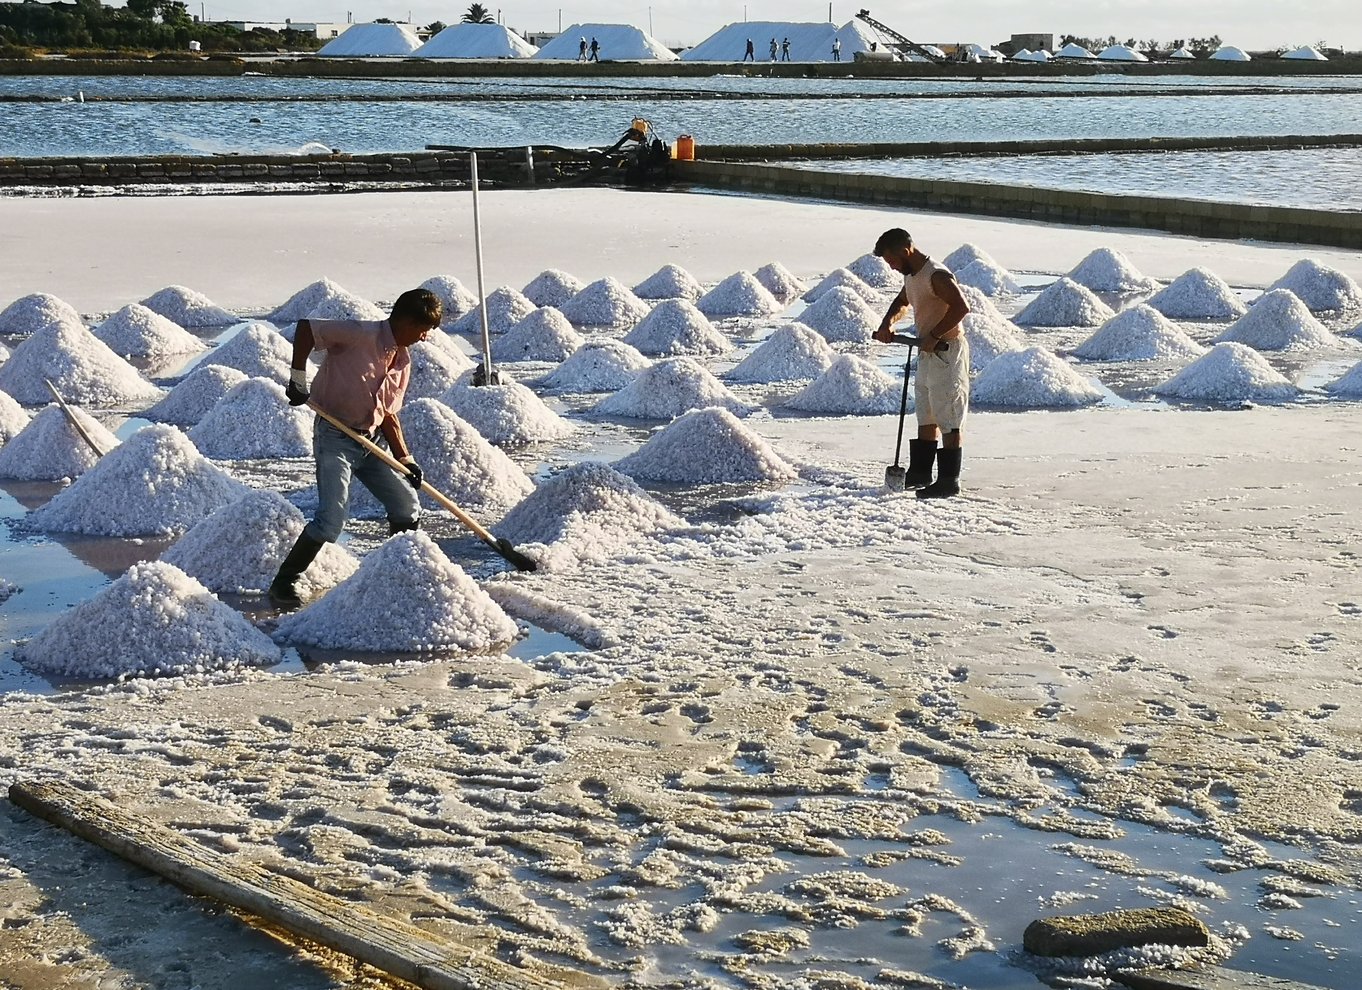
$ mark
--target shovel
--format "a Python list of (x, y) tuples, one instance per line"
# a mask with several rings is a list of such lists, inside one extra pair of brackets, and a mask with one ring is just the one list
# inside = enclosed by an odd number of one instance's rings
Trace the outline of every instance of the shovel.
[(894, 463), (885, 469), (884, 485), (887, 490), (894, 491), (905, 491), (906, 468), (900, 465), (901, 448), (905, 421), (912, 353), (913, 348), (910, 343), (904, 369), (904, 377)]

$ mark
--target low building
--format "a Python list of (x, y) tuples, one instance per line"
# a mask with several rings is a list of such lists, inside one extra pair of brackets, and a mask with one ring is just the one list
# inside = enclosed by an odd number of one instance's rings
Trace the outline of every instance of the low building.
[(339, 37), (352, 24), (346, 23), (294, 22), (290, 18), (280, 22), (246, 21), (225, 20), (211, 22), (217, 24), (223, 24), (235, 28), (243, 33), (258, 29), (268, 30), (276, 32), (293, 31), (311, 35), (320, 40), (330, 40)]

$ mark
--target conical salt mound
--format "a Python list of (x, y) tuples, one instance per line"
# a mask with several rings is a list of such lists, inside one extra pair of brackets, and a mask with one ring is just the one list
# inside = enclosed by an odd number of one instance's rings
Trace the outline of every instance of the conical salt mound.
[(494, 362), (560, 362), (565, 360), (586, 343), (585, 338), (575, 330), (570, 321), (557, 309), (550, 305), (544, 305), (521, 320), (491, 346)]
[(943, 259), (942, 264), (953, 272), (958, 272), (973, 262), (980, 261), (994, 267), (1002, 267), (983, 249), (972, 243), (965, 243), (950, 253)]
[(970, 401), (982, 406), (1018, 409), (1049, 408), (1071, 408), (1100, 402), (1104, 394), (1061, 359), (1038, 346), (1020, 351), (1002, 354), (984, 368), (973, 384)]
[(1247, 401), (1270, 402), (1288, 401), (1298, 394), (1296, 387), (1269, 365), (1263, 357), (1250, 347), (1240, 343), (1227, 342), (1215, 344), (1206, 354), (1154, 389), (1155, 394), (1177, 399), (1218, 403), (1239, 403)]
[(694, 409), (720, 407), (738, 416), (746, 416), (756, 410), (740, 401), (704, 368), (688, 357), (678, 357), (661, 361), (642, 372), (633, 382), (599, 402), (593, 410), (598, 414), (632, 418), (655, 419), (672, 419)]
[(585, 287), (585, 283), (570, 274), (557, 269), (547, 269), (530, 282), (522, 291), (526, 298), (539, 307), (552, 307), (559, 309)]
[(271, 324), (257, 321), (249, 324), (203, 359), (200, 366), (214, 365), (233, 368), (250, 377), (260, 377), (283, 383), (288, 380), (292, 356), (292, 346)]
[(724, 353), (732, 349), (729, 340), (715, 329), (707, 317), (690, 302), (682, 299), (672, 299), (660, 302), (624, 339), (625, 343), (635, 347), (640, 353), (651, 356), (704, 355), (710, 356)]
[(466, 288), (455, 276), (433, 276), (418, 286), (432, 292), (440, 299), (442, 306), (442, 317), (441, 326), (447, 329), (478, 305), (477, 297)]
[(903, 287), (903, 276), (892, 268), (880, 257), (872, 253), (866, 253), (845, 267), (872, 288), (881, 292), (897, 292)]
[(1125, 255), (1118, 251), (1103, 247), (1095, 250), (1085, 257), (1067, 276), (1071, 280), (1094, 291), (1120, 293), (1141, 292), (1155, 287), (1157, 283), (1141, 273)]
[(70, 305), (56, 296), (45, 293), (36, 293), (19, 298), (0, 311), (0, 335), (27, 336), (52, 324), (64, 322), (83, 325), (79, 313)]
[(1325, 386), (1325, 391), (1339, 398), (1362, 399), (1362, 362), (1359, 362), (1343, 375)]
[(651, 300), (678, 298), (694, 301), (703, 294), (703, 289), (697, 280), (685, 269), (673, 264), (667, 264), (635, 287), (633, 291), (640, 299)]
[(406, 401), (418, 398), (436, 398), (453, 386), (461, 375), (474, 366), (473, 362), (460, 351), (442, 346), (441, 339), (448, 340), (442, 331), (428, 335), (427, 339), (409, 347), (408, 351), (411, 361), (411, 372), (406, 395)]
[(44, 404), (53, 398), (44, 380), (50, 381), (67, 402), (99, 408), (127, 406), (153, 402), (160, 398), (161, 392), (79, 323), (58, 322), (35, 332), (15, 349), (9, 360), (0, 366), (0, 388), (24, 405)]
[(505, 446), (559, 439), (576, 431), (569, 422), (551, 410), (533, 391), (518, 383), (479, 387), (458, 383), (441, 396), (439, 400), (468, 422), (491, 444)]
[(197, 581), (170, 564), (156, 561), (136, 564), (106, 589), (57, 618), (41, 633), (16, 650), (16, 658), (30, 668), (51, 675), (76, 678), (120, 678), (132, 676), (186, 675), (274, 664), (282, 657), (278, 648), (240, 614), (223, 603)]
[(444, 404), (432, 399), (420, 399), (406, 404), (401, 415), (404, 432), (413, 454), (424, 469), (426, 480), (461, 507), (481, 512), (488, 510), (503, 512), (531, 492), (535, 488), (524, 471), (501, 450), (490, 443), (469, 423)]
[(785, 266), (778, 262), (772, 262), (756, 270), (753, 277), (780, 303), (788, 304), (803, 294), (807, 289), (803, 282), (791, 273)]
[(1074, 355), (1084, 360), (1105, 361), (1146, 361), (1162, 359), (1195, 357), (1204, 353), (1205, 349), (1160, 313), (1148, 305), (1141, 304), (1122, 311), (1105, 323), (1073, 351)]
[(172, 388), (165, 398), (141, 414), (147, 420), (181, 426), (188, 426), (198, 423), (218, 401), (237, 385), (247, 380), (247, 376), (235, 369), (217, 365), (202, 365), (193, 371)]
[(816, 303), (825, 295), (839, 288), (850, 290), (861, 298), (863, 302), (879, 304), (881, 295), (852, 272), (845, 268), (839, 268), (830, 273), (812, 288), (807, 291), (802, 298), (807, 303)]
[[(273, 491), (252, 491), (200, 519), (160, 557), (163, 562), (174, 565), (216, 594), (253, 594), (265, 592), (306, 523), (301, 512)], [(353, 574), (360, 563), (352, 553), (336, 543), (326, 543), (308, 568), (297, 586), (304, 599), (323, 592)]]
[(1262, 351), (1305, 350), (1336, 344), (1336, 338), (1311, 313), (1304, 303), (1287, 289), (1274, 289), (1263, 295), (1250, 307), (1248, 312), (1228, 327), (1213, 343), (1238, 342)]
[(784, 407), (807, 412), (840, 415), (875, 415), (900, 411), (902, 385), (864, 359), (849, 354), (840, 356), (823, 375), (784, 403)]
[(861, 342), (869, 340), (881, 321), (882, 315), (871, 310), (862, 297), (849, 287), (837, 286), (822, 295), (799, 315), (799, 321), (815, 330), (827, 340), (837, 342)]
[(617, 391), (635, 380), (638, 374), (650, 366), (651, 362), (634, 348), (617, 340), (589, 341), (542, 381), (542, 388), (552, 392), (570, 394), (584, 394)]
[(791, 323), (776, 330), (746, 358), (723, 376), (732, 382), (749, 383), (765, 383), (814, 379), (821, 375), (831, 366), (836, 354), (821, 335), (801, 323)]
[(275, 634), (276, 641), (325, 649), (383, 653), (408, 653), (484, 649), (516, 639), (518, 627), (460, 567), (450, 561), (430, 537), (420, 531), (396, 535), (366, 557), (356, 573), (319, 600), (281, 620)]
[(171, 285), (142, 300), (141, 304), (183, 328), (199, 328), (226, 327), (238, 322), (238, 317), (229, 311), (216, 305), (206, 296), (194, 290), (178, 285)]
[(960, 290), (971, 310), (962, 323), (963, 332), (970, 345), (971, 372), (977, 374), (998, 355), (1023, 349), (1022, 334), (1012, 322), (1006, 319), (987, 297), (975, 287), (962, 284)]
[(420, 345), (414, 345), (408, 350), (413, 350), (418, 346), (427, 345), (440, 351), (451, 361), (452, 365), (462, 370), (469, 370), (475, 367), (475, 362), (461, 346), (460, 339), (442, 330), (438, 332), (431, 331)]
[(690, 412), (658, 431), (639, 449), (616, 463), (618, 471), (638, 479), (665, 483), (700, 484), (787, 481), (797, 477), (797, 471), (762, 438), (748, 428), (725, 408), (705, 408)]
[[(78, 477), (95, 465), (98, 458), (87, 443), (69, 423), (66, 416), (55, 403), (41, 410), (14, 436), (0, 450), (0, 479), (53, 481)], [(107, 452), (118, 446), (119, 440), (97, 420), (81, 409), (73, 408), (73, 414), (101, 450)]]
[[(497, 533), (531, 555), (541, 570), (564, 570), (583, 563), (607, 563), (617, 558), (627, 547), (648, 534), (685, 525), (683, 520), (673, 514), (626, 476), (601, 462), (583, 462), (559, 471), (533, 491), (502, 520)], [(533, 552), (525, 549), (535, 544)]]
[(624, 285), (612, 277), (605, 277), (594, 282), (582, 289), (560, 307), (563, 313), (574, 325), (583, 326), (620, 328), (633, 326), (647, 315), (649, 307)]
[(971, 262), (955, 273), (957, 281), (962, 285), (973, 286), (989, 297), (1004, 297), (1018, 294), (1021, 290), (1019, 285), (1007, 270), (993, 263), (982, 259)]
[(251, 378), (235, 386), (188, 432), (189, 439), (208, 457), (223, 460), (306, 457), (311, 453), (314, 414), (305, 407), (296, 407), (289, 404), (283, 388), (275, 382), (262, 378)]
[(1280, 278), (1269, 287), (1268, 292), (1278, 289), (1288, 289), (1300, 298), (1310, 310), (1318, 312), (1330, 312), (1356, 308), (1362, 305), (1362, 287), (1348, 275), (1312, 259), (1303, 259), (1295, 264)]
[(1023, 326), (1058, 327), (1097, 327), (1113, 316), (1113, 311), (1087, 288), (1067, 278), (1061, 278), (1045, 289), (1014, 318), (1014, 322)]
[(304, 319), (376, 321), (384, 319), (387, 314), (375, 304), (360, 297), (327, 278), (323, 278), (299, 290), (269, 316), (268, 320), (277, 325), (291, 324)]
[(750, 272), (740, 271), (728, 277), (702, 296), (696, 303), (698, 309), (708, 317), (715, 318), (767, 316), (779, 311), (784, 307)]
[(216, 509), (245, 494), (247, 488), (207, 461), (183, 433), (171, 426), (153, 425), (141, 430), (107, 454), (73, 484), (29, 516), (33, 524), (42, 530), (122, 537), (169, 535), (180, 533)]
[(205, 343), (173, 322), (140, 304), (131, 304), (118, 311), (96, 327), (92, 333), (117, 354), (127, 357), (159, 357), (169, 355), (188, 354), (207, 349)]
[(1243, 315), (1248, 309), (1227, 284), (1208, 269), (1198, 267), (1188, 270), (1148, 299), (1147, 304), (1171, 319), (1186, 320), (1213, 320), (1232, 319)]
[[(505, 333), (516, 323), (528, 315), (537, 307), (519, 291), (508, 287), (501, 287), (488, 294), (486, 301), (489, 333), (494, 334)], [(482, 330), (481, 316), (482, 306), (476, 305), (450, 326), (450, 332), (464, 334), (480, 335)]]
[(29, 423), (32, 417), (7, 393), (0, 390), (0, 445), (7, 443), (21, 432)]

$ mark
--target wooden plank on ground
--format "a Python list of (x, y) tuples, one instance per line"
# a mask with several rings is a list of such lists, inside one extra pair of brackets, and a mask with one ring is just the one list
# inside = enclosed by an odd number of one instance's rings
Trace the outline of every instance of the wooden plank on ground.
[[(172, 882), (194, 894), (215, 898), (286, 930), (356, 958), (362, 962), (428, 990), (561, 990), (563, 983), (514, 967), (481, 952), (443, 941), (421, 929), (313, 889), (300, 882), (209, 849), (161, 824), (124, 812), (107, 801), (89, 795), (63, 782), (17, 782), (11, 785), (8, 796), (14, 804)], [(604, 982), (584, 976), (575, 986), (605, 987)]]
[(1115, 980), (1134, 990), (1321, 990), (1321, 988), (1285, 979), (1218, 967), (1184, 971), (1164, 970), (1127, 970), (1112, 974)]

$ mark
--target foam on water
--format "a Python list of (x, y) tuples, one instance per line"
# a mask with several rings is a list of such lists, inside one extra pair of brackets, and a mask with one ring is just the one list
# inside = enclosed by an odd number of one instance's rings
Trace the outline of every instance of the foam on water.
[(373, 321), (384, 320), (387, 315), (380, 307), (348, 290), (328, 278), (323, 278), (301, 289), (269, 315), (269, 321), (281, 326), (305, 319)]
[(859, 257), (845, 268), (872, 288), (882, 292), (890, 292), (897, 293), (903, 286), (903, 276), (892, 268), (880, 257), (872, 253), (868, 253)]
[(634, 326), (648, 314), (649, 306), (615, 278), (607, 276), (584, 287), (561, 306), (562, 313), (576, 326), (621, 328)]
[(147, 420), (187, 427), (199, 422), (216, 403), (234, 387), (247, 380), (247, 376), (234, 368), (216, 365), (202, 365), (194, 370), (172, 388), (164, 398), (141, 414)]
[(881, 322), (882, 314), (876, 313), (856, 291), (846, 286), (837, 286), (825, 292), (799, 315), (799, 321), (813, 329), (831, 342), (861, 342), (868, 341)]
[(727, 277), (702, 296), (696, 304), (698, 309), (710, 318), (748, 317), (767, 316), (780, 311), (782, 304), (748, 271), (739, 271)]
[(1362, 399), (1362, 362), (1359, 362), (1348, 371), (1337, 379), (1325, 386), (1327, 392), (1339, 398), (1351, 398)]
[(292, 357), (292, 347), (271, 322), (253, 321), (203, 359), (199, 367), (214, 365), (232, 368), (249, 377), (267, 378), (282, 383), (288, 380)]
[[(0, 449), (0, 478), (34, 481), (53, 481), (76, 478), (95, 465), (99, 458), (68, 421), (66, 416), (56, 404), (51, 404), (35, 414), (29, 422)], [(106, 453), (119, 445), (118, 439), (97, 420), (81, 409), (73, 407), (72, 412), (95, 443)]]
[(900, 409), (902, 383), (893, 379), (867, 360), (846, 353), (838, 358), (822, 376), (784, 403), (787, 408), (809, 412), (848, 415), (874, 415), (896, 412)]
[[(506, 332), (519, 321), (530, 314), (537, 307), (519, 291), (509, 287), (500, 287), (488, 294), (485, 302), (488, 321), (489, 334), (501, 334)], [(481, 314), (483, 306), (476, 304), (449, 327), (450, 332), (480, 336), (482, 331)]]
[(1298, 394), (1297, 388), (1251, 347), (1238, 342), (1222, 342), (1214, 345), (1206, 354), (1154, 389), (1156, 394), (1179, 399), (1220, 403), (1239, 403), (1247, 401), (1268, 402), (1288, 401)]
[(492, 356), (496, 362), (563, 362), (587, 342), (562, 312), (550, 305), (541, 304), (541, 308), (523, 318), (492, 345)]
[(1238, 342), (1263, 351), (1304, 350), (1334, 345), (1338, 340), (1311, 313), (1305, 304), (1289, 290), (1280, 288), (1271, 290), (1254, 302), (1247, 312), (1227, 328), (1214, 342)]
[(801, 323), (796, 322), (780, 327), (741, 362), (724, 375), (730, 381), (746, 383), (766, 383), (801, 380), (817, 378), (830, 367), (836, 355), (823, 336)]
[(717, 406), (739, 416), (749, 415), (755, 410), (738, 399), (709, 372), (691, 358), (682, 356), (663, 360), (641, 372), (634, 381), (596, 405), (594, 411), (601, 414), (631, 418), (656, 419), (673, 419), (691, 410)]
[(974, 262), (979, 261), (996, 268), (1002, 267), (985, 251), (977, 245), (967, 242), (948, 254), (941, 263), (953, 272), (957, 272)]
[(1064, 276), (1052, 284), (1043, 291), (1014, 318), (1014, 322), (1023, 326), (1058, 327), (1097, 327), (1113, 316), (1113, 311), (1090, 290)]
[(31, 421), (30, 415), (6, 392), (0, 390), (0, 445), (7, 443), (19, 434)]
[(413, 455), (422, 466), (428, 481), (462, 508), (503, 512), (535, 489), (525, 472), (500, 449), (492, 444), (472, 425), (443, 403), (433, 399), (419, 399), (404, 406), (400, 420)]
[(306, 457), (311, 453), (314, 414), (304, 406), (290, 406), (282, 386), (265, 378), (250, 378), (234, 386), (188, 433), (189, 438), (205, 456), (220, 460)]
[(695, 484), (790, 481), (797, 477), (796, 469), (780, 456), (770, 444), (748, 428), (726, 408), (703, 408), (687, 413), (657, 432), (639, 449), (616, 463), (617, 470), (634, 478), (665, 483)]
[(479, 387), (464, 383), (456, 384), (441, 396), (439, 400), (468, 422), (491, 444), (503, 446), (560, 439), (575, 432), (573, 425), (553, 411), (530, 389), (518, 383), (510, 382), (499, 385)]
[(708, 318), (692, 303), (683, 299), (669, 299), (661, 302), (624, 338), (624, 342), (636, 348), (640, 353), (651, 356), (700, 355), (714, 356), (732, 349), (729, 340), (716, 330)]
[(971, 373), (977, 374), (1000, 354), (1021, 350), (1023, 346), (1023, 334), (1012, 322), (1008, 320), (980, 290), (970, 285), (960, 284), (960, 290), (971, 310), (962, 323), (962, 330), (970, 345)]
[(958, 282), (962, 285), (968, 285), (976, 288), (985, 295), (991, 297), (1004, 297), (1018, 294), (1022, 290), (1009, 271), (995, 264), (985, 260), (975, 260), (954, 273)]
[(542, 387), (548, 391), (570, 394), (584, 394), (617, 391), (635, 380), (639, 373), (651, 366), (651, 362), (634, 348), (617, 340), (589, 341), (542, 381)]
[(126, 357), (154, 357), (194, 353), (208, 348), (205, 343), (170, 320), (139, 304), (131, 304), (119, 310), (96, 327), (93, 333), (116, 353)]
[(815, 303), (825, 295), (839, 288), (850, 290), (865, 302), (878, 305), (881, 301), (881, 295), (863, 280), (846, 268), (839, 268), (832, 271), (804, 294), (802, 298), (805, 303)]
[(1123, 253), (1104, 246), (1093, 251), (1068, 273), (1067, 277), (1077, 283), (1097, 292), (1127, 293), (1144, 291), (1155, 287), (1157, 283), (1139, 271)]
[(775, 299), (783, 304), (788, 304), (808, 290), (806, 285), (779, 262), (772, 262), (754, 271), (754, 276), (759, 283), (768, 290)]
[(27, 336), (52, 324), (63, 322), (84, 325), (81, 316), (73, 307), (55, 295), (44, 293), (35, 293), (18, 298), (0, 311), (0, 335)]
[(1047, 408), (1073, 408), (1101, 401), (1103, 394), (1062, 359), (1038, 346), (1019, 351), (1002, 354), (984, 368), (974, 382), (971, 393), (971, 401), (979, 405), (1015, 409)]
[(477, 297), (465, 287), (457, 277), (438, 275), (427, 279), (419, 287), (432, 292), (440, 299), (442, 306), (442, 327), (449, 328), (467, 313), (478, 305)]
[(1232, 319), (1243, 315), (1248, 309), (1227, 284), (1207, 268), (1195, 267), (1183, 273), (1147, 300), (1147, 304), (1171, 319), (1196, 320), (1211, 320)]
[(474, 367), (473, 361), (457, 349), (441, 343), (449, 340), (440, 330), (437, 336), (432, 333), (428, 338), (409, 347), (408, 352), (411, 362), (411, 372), (405, 399), (428, 398), (437, 397), (452, 387), (463, 373)]
[(585, 283), (569, 273), (556, 269), (547, 269), (525, 286), (522, 292), (535, 306), (560, 308), (585, 287)]
[(1320, 312), (1346, 310), (1362, 306), (1362, 287), (1348, 275), (1312, 259), (1302, 259), (1296, 263), (1280, 278), (1271, 285), (1268, 290), (1285, 289), (1292, 291), (1310, 310)]
[(202, 328), (225, 327), (238, 322), (239, 318), (234, 314), (212, 302), (207, 296), (192, 289), (179, 285), (170, 285), (141, 300), (141, 304), (183, 328)]
[(678, 298), (694, 301), (704, 293), (699, 282), (685, 269), (673, 264), (667, 264), (633, 288), (633, 292), (641, 299), (652, 300)]
[(67, 402), (103, 408), (155, 402), (163, 393), (81, 324), (67, 321), (50, 324), (26, 338), (0, 368), (0, 387), (25, 406), (44, 404), (53, 398), (44, 381), (50, 381)]
[(1147, 361), (1161, 359), (1195, 357), (1204, 353), (1205, 349), (1159, 312), (1148, 305), (1141, 304), (1122, 311), (1105, 323), (1073, 351), (1074, 355), (1084, 360), (1105, 361)]

